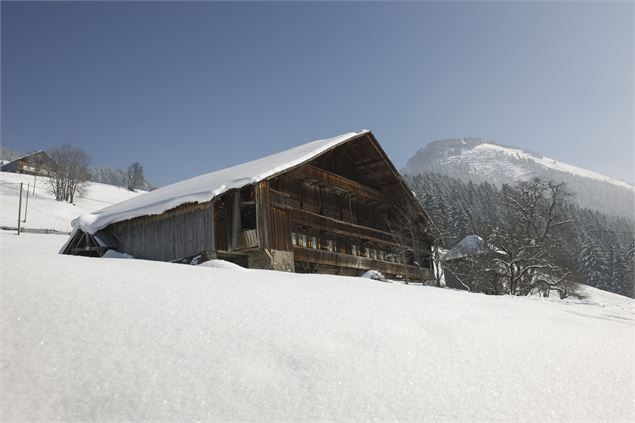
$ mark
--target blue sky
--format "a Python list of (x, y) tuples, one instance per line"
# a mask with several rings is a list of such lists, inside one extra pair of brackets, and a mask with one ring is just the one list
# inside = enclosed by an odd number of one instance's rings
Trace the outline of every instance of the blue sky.
[(398, 167), (428, 142), (447, 137), (477, 136), (520, 147), (633, 182), (633, 3), (510, 2), (506, 3), (263, 3), (147, 3), (66, 3), (2, 2), (2, 145), (22, 151), (46, 149), (66, 143), (82, 146), (90, 155), (94, 166), (126, 167), (134, 161), (141, 161), (150, 180), (162, 185), (272, 153), (311, 140), (365, 128), (372, 130)]

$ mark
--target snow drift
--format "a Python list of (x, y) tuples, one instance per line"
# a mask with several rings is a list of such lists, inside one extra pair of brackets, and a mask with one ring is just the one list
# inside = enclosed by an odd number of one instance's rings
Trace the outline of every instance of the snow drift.
[(301, 275), (259, 270), (241, 271), (136, 260), (101, 259), (56, 255), (62, 237), (0, 232), (1, 269), (0, 358), (1, 377), (0, 420), (124, 420), (217, 421), (240, 420), (275, 421), (326, 420), (366, 421), (371, 420), (634, 421), (633, 402), (633, 300), (610, 294), (582, 303), (533, 298), (493, 297), (428, 287), (388, 284), (367, 279), (319, 275)]

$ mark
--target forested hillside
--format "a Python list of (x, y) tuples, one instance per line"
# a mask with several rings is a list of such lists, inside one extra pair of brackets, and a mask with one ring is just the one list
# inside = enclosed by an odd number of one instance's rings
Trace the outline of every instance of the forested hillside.
[[(578, 272), (584, 283), (611, 292), (633, 297), (635, 223), (630, 218), (609, 216), (600, 212), (569, 204), (567, 212), (574, 222), (565, 231), (566, 242), (564, 246), (566, 254), (574, 260)], [(409, 183), (441, 232), (445, 247), (452, 247), (467, 235), (478, 233), (485, 223), (493, 225), (502, 218), (496, 207), (499, 189), (488, 182), (479, 183), (465, 182), (458, 179), (436, 173), (424, 173), (414, 177), (407, 177)]]
[[(121, 169), (106, 167), (93, 167), (90, 172), (91, 174), (90, 181), (95, 182), (123, 187), (128, 187), (129, 181), (129, 176), (128, 171)], [(144, 178), (143, 178), (138, 188), (145, 191), (150, 191), (156, 188), (151, 182)]]

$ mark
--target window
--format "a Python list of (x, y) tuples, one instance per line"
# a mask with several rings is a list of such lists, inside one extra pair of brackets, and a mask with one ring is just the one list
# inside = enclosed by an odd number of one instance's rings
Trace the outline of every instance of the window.
[(368, 247), (364, 247), (364, 256), (368, 258), (370, 258), (370, 248)]
[(315, 236), (311, 236), (310, 239), (310, 247), (314, 249), (319, 249), (319, 245), (318, 238)]
[(299, 234), (299, 245), (302, 247), (307, 247), (307, 235), (305, 234)]
[(336, 252), (336, 242), (333, 240), (329, 239), (328, 241), (327, 239), (327, 250), (330, 252)]
[(357, 256), (359, 252), (358, 253), (358, 248), (356, 244), (351, 244), (351, 254), (355, 256)]
[(295, 232), (291, 232), (291, 242), (293, 246), (299, 245), (298, 244), (297, 234)]

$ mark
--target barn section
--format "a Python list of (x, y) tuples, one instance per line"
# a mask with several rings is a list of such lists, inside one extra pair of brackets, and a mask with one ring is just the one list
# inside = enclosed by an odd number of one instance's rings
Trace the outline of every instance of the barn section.
[(61, 253), (100, 256), (109, 248), (143, 259), (182, 262), (220, 258), (249, 267), (301, 272), (357, 275), (369, 269), (378, 270), (390, 276), (421, 280), (432, 278), (430, 262), (429, 218), (370, 131), (362, 131), (310, 143), (267, 157), (164, 187), (79, 218), (73, 222), (74, 231)]

